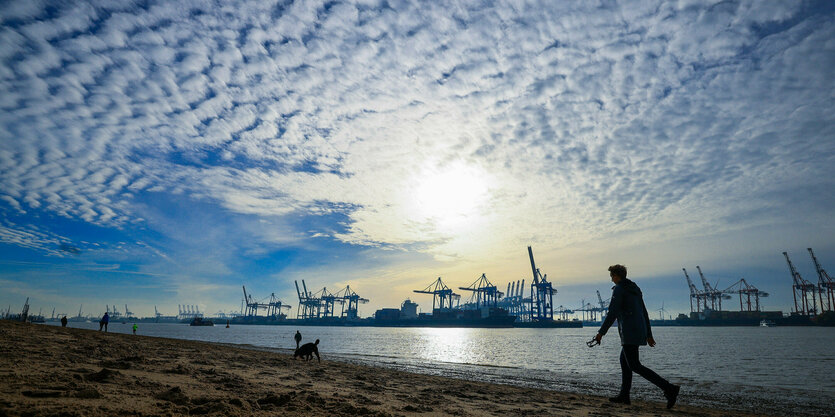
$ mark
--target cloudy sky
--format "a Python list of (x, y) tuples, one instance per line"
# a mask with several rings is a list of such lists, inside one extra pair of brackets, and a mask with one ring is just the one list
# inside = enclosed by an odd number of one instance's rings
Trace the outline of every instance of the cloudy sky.
[(294, 280), (304, 279), (309, 288), (336, 290), (348, 285), (372, 302), (361, 307), (363, 317), (412, 295), (426, 312), (431, 299), (410, 293), (441, 276), (451, 287), (466, 286), (483, 273), (499, 287), (531, 275), (525, 246), (532, 245), (540, 268), (558, 288), (556, 303), (572, 307), (609, 289), (607, 265), (623, 262), (647, 294), (650, 310), (664, 304), (671, 314), (690, 310), (682, 269), (700, 265), (710, 281), (723, 288), (742, 278), (771, 293), (765, 308), (790, 310), (790, 275), (781, 251), (788, 251), (805, 279), (818, 282), (806, 248), (813, 247), (824, 267), (835, 271), (835, 75), (835, 7), (832, 2), (755, 1), (517, 2), (368, 1), (340, 2), (258, 0), (247, 2), (2, 2), (0, 16), (0, 304), (18, 311), (28, 295), (37, 309), (100, 314), (106, 304), (129, 305), (136, 314), (176, 313), (177, 304), (196, 304), (209, 313), (240, 309), (242, 284), (259, 299), (272, 293), (296, 307)]

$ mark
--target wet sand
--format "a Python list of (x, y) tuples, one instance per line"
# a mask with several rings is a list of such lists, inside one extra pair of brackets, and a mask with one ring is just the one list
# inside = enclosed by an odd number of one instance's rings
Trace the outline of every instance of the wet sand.
[(270, 416), (279, 414), (294, 416), (448, 416), (546, 416), (745, 416), (745, 413), (679, 405), (668, 411), (661, 402), (634, 402), (629, 406), (610, 404), (607, 398), (453, 379), (329, 361), (326, 348), (322, 352), (322, 363), (293, 360), (290, 355), (208, 343), (0, 321), (0, 416), (158, 416), (163, 415)]

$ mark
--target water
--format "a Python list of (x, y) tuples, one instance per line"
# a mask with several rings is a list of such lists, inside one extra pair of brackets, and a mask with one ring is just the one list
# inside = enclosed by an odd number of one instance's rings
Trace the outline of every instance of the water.
[[(187, 325), (139, 323), (139, 334), (242, 345), (288, 352), (295, 347), (293, 336), (297, 329), (301, 331), (304, 343), (319, 339), (322, 358), (458, 378), (600, 395), (616, 395), (620, 382), (619, 341), (615, 330), (604, 337), (602, 346), (588, 348), (584, 343), (594, 335), (596, 329), (474, 329), (339, 327), (238, 326), (192, 327)], [(656, 327), (652, 330), (658, 344), (655, 348), (641, 347), (641, 362), (672, 382), (683, 385), (680, 402), (710, 407), (789, 415), (835, 415), (835, 328), (805, 327)], [(656, 401), (664, 400), (659, 390), (635, 374), (632, 397)], [(110, 323), (110, 332), (131, 333), (132, 324)], [(98, 328), (96, 323), (69, 323), (69, 327)]]

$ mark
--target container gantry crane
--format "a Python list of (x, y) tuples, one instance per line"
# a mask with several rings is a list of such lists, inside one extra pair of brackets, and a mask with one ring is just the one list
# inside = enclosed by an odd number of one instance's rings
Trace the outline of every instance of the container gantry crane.
[[(791, 261), (787, 252), (782, 252), (785, 257), (793, 279), (793, 283), (792, 287), (795, 306), (795, 314), (806, 316), (812, 316), (816, 315), (817, 310), (815, 294), (816, 290), (816, 286), (805, 280), (797, 271)], [(811, 303), (809, 303), (808, 295), (811, 295)]]
[[(369, 302), (369, 300), (361, 297), (348, 286), (339, 291), (337, 291), (335, 295), (343, 300), (342, 305), (342, 309), (340, 317), (350, 319), (354, 319), (358, 318), (358, 304), (363, 303), (363, 304)], [(347, 308), (345, 307), (347, 302)]]
[(470, 301), (468, 304), (476, 309), (483, 307), (497, 307), (498, 301), (503, 295), (503, 293), (499, 291), (497, 287), (488, 280), (484, 272), (481, 276), (468, 287), (459, 287), (460, 290), (470, 291), (473, 293)]
[(552, 283), (547, 281), (547, 273), (544, 277), (535, 264), (531, 246), (527, 247), (533, 276), (533, 280), (531, 284), (531, 302), (530, 313), (531, 321), (553, 321), (553, 294), (557, 291), (552, 287)]
[[(738, 294), (740, 305), (740, 311), (760, 311), (760, 304), (759, 299), (762, 297), (768, 297), (769, 294), (758, 289), (752, 285), (748, 284), (744, 278), (738, 281), (723, 291), (726, 294)], [(754, 300), (753, 307), (752, 304), (752, 296)]]
[[(704, 303), (705, 309), (707, 306), (706, 301), (703, 295), (702, 291), (698, 290), (696, 286), (695, 286), (685, 268), (682, 268), (688, 284), (690, 292), (690, 296), (691, 312), (696, 312), (698, 313), (702, 311), (702, 303)], [(694, 311), (694, 299), (696, 308)]]
[(460, 299), (460, 295), (453, 292), (453, 290), (446, 286), (440, 276), (428, 286), (422, 290), (412, 290), (416, 293), (427, 294), (433, 294), (433, 305), (432, 309), (433, 313), (437, 309), (441, 311), (456, 308), (457, 304)]
[(696, 267), (698, 271), (705, 289), (703, 293), (705, 298), (705, 307), (706, 305), (706, 301), (709, 297), (711, 304), (711, 309), (717, 311), (722, 311), (722, 299), (731, 299), (731, 297), (719, 290), (709, 284), (701, 270), (698, 264)]
[(307, 290), (306, 285), (304, 280), (302, 280), (302, 285), (301, 290), (298, 284), (298, 281), (294, 281), (296, 287), (299, 300), (299, 305), (297, 309), (297, 319), (306, 319), (318, 317), (321, 307), (321, 299), (316, 298), (311, 292)]
[(602, 298), (600, 293), (597, 289), (596, 292), (599, 304), (600, 305), (599, 310), (601, 314), (604, 318), (608, 311), (608, 303), (605, 303)]
[(508, 284), (506, 295), (500, 301), (499, 306), (506, 309), (510, 315), (517, 316), (517, 320), (522, 321), (528, 319), (525, 315), (523, 290), (524, 286), (524, 279), (520, 280), (512, 281)]
[[(831, 311), (835, 310), (835, 282), (821, 266), (813, 252), (812, 248), (807, 248), (813, 261), (819, 278), (818, 285), (818, 294), (820, 302), (821, 311)], [(826, 307), (824, 307), (824, 300), (826, 300)]]

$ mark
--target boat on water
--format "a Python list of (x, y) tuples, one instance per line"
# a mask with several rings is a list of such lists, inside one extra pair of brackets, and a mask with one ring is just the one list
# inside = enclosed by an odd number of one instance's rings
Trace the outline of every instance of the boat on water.
[(761, 319), (759, 326), (762, 327), (772, 327), (776, 326), (776, 323), (774, 321), (763, 319), (762, 321)]
[(210, 320), (205, 320), (204, 321), (202, 317), (196, 317), (190, 322), (189, 326), (214, 326), (214, 323)]

